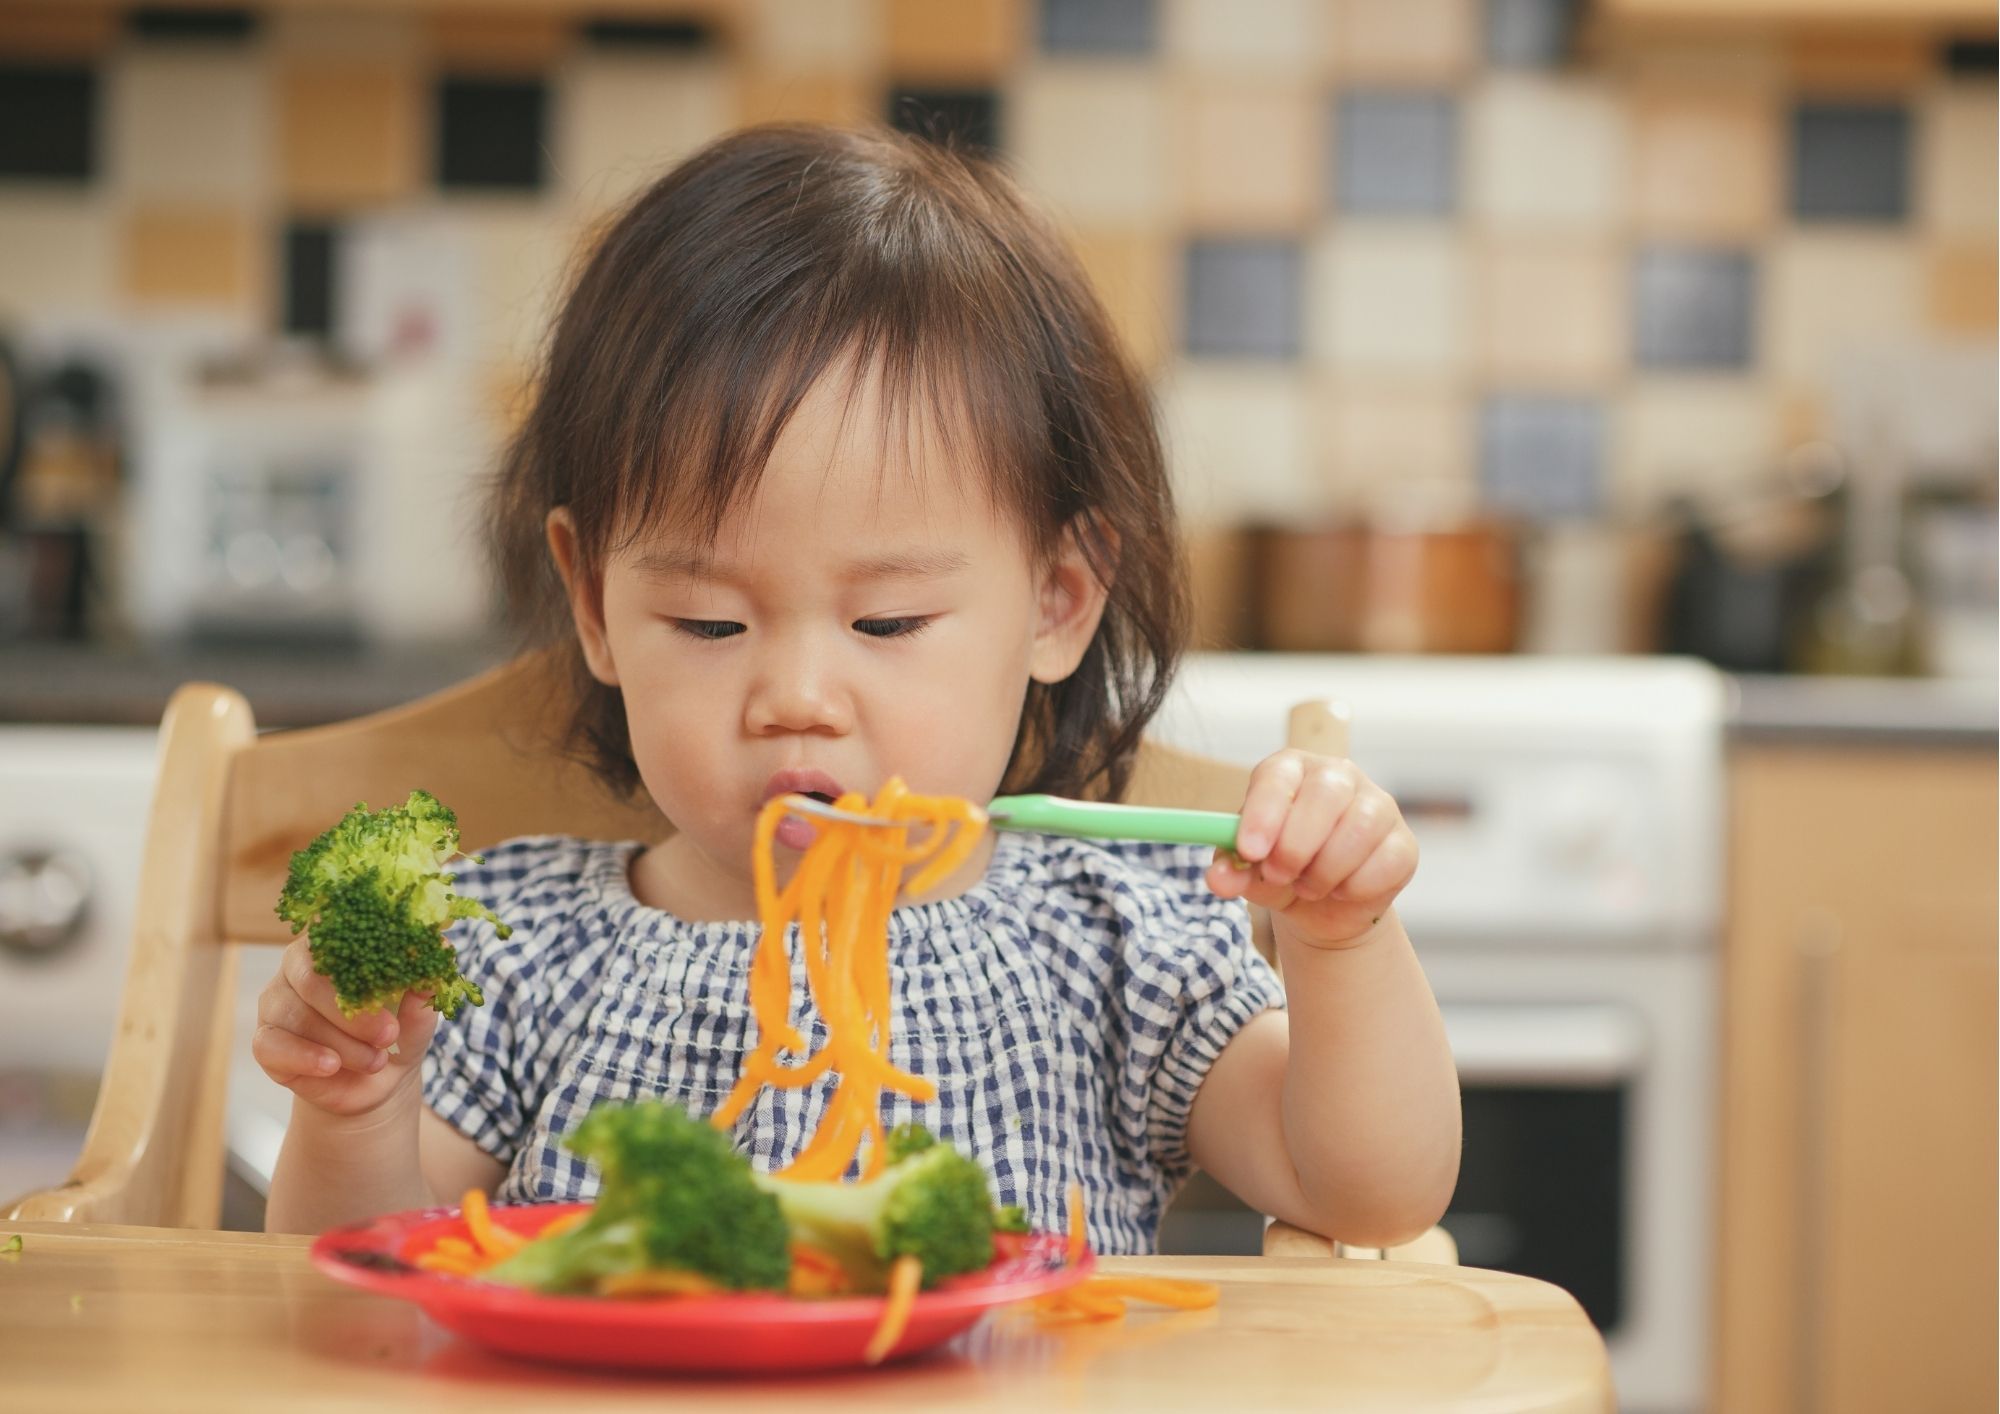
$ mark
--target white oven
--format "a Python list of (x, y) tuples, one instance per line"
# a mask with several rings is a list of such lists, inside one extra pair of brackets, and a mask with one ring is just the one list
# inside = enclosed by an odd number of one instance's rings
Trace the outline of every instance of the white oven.
[[(1465, 1262), (1543, 1277), (1571, 1290), (1606, 1336), (1623, 1409), (1690, 1412), (1703, 1406), (1708, 1369), (1715, 1092), (1715, 1004), (1724, 818), (1722, 764), (1725, 680), (1703, 665), (1671, 660), (1425, 659), (1289, 655), (1202, 655), (1190, 660), (1157, 729), (1166, 740), (1246, 765), (1282, 746), (1287, 708), (1308, 697), (1337, 697), (1351, 706), (1353, 758), (1398, 798), (1419, 840), (1423, 860), (1399, 909), (1440, 1001), (1464, 1091), (1465, 1140), (1459, 1185), (1445, 1220)], [(1182, 1213), (1179, 1233), (1226, 1231)], [(1224, 1202), (1204, 1184), (1187, 1201), (1216, 1208)]]

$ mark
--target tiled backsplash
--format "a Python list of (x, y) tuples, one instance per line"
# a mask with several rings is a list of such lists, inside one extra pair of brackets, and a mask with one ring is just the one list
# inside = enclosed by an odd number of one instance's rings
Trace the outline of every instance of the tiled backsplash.
[(1723, 30), (1709, 36), (1620, 33), (1580, 0), (706, 0), (665, 15), (558, 18), (527, 5), (215, 11), (0, 0), (0, 322), (197, 312), (230, 318), (245, 332), (328, 333), (336, 319), (342, 250), (359, 217), (405, 211), (448, 223), (467, 242), (484, 331), (477, 350), (497, 408), (517, 394), (575, 241), (636, 187), (716, 133), (772, 118), (877, 119), (994, 148), (1063, 217), (1122, 330), (1158, 382), (1177, 473), (1199, 520), (1308, 515), (1426, 491), (1445, 503), (1556, 518), (1645, 510), (1680, 491), (1718, 491), (1765, 473), (1785, 443), (1815, 430), (1844, 350), (1930, 336), (1992, 338), (1995, 322), (1995, 85), (1991, 38)]

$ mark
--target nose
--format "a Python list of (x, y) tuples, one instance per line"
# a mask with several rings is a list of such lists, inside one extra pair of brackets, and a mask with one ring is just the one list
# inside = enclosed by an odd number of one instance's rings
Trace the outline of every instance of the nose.
[(822, 659), (805, 646), (795, 643), (776, 650), (760, 668), (745, 704), (745, 728), (750, 734), (813, 733), (836, 736), (847, 734), (853, 727), (853, 706), (851, 698)]

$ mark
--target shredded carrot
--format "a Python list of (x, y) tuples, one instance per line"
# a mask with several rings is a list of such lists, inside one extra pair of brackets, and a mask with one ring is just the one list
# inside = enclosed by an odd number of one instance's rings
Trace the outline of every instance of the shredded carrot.
[(846, 1294), (852, 1290), (852, 1281), (843, 1265), (832, 1256), (806, 1244), (794, 1243), (791, 1248), (792, 1264), (788, 1282), (788, 1294), (797, 1297), (815, 1298)]
[(462, 1212), (473, 1241), (483, 1254), (494, 1259), (510, 1255), (525, 1245), (526, 1239), (496, 1224), (492, 1220), (486, 1194), (479, 1189), (469, 1189), (462, 1199)]
[(676, 1297), (711, 1295), (720, 1289), (716, 1284), (693, 1272), (670, 1269), (649, 1269), (600, 1278), (597, 1285), (598, 1295), (611, 1298)]
[(591, 1209), (585, 1208), (552, 1220), (537, 1232), (537, 1239), (556, 1237), (575, 1229), (588, 1220), (591, 1215)]
[(1102, 1276), (1093, 1278), (1084, 1285), (1092, 1294), (1143, 1301), (1155, 1305), (1187, 1310), (1204, 1309), (1215, 1305), (1219, 1295), (1218, 1288), (1211, 1283), (1168, 1278)]
[[(984, 813), (963, 798), (913, 796), (900, 779), (891, 778), (871, 801), (854, 791), (834, 801), (836, 808), (891, 823), (881, 826), (812, 819), (816, 833), (784, 890), (777, 889), (774, 850), (777, 826), (790, 809), (786, 796), (772, 799), (760, 812), (753, 835), (753, 876), (762, 935), (751, 968), (749, 993), (758, 1040), (731, 1092), (711, 1118), (717, 1128), (731, 1128), (764, 1087), (799, 1088), (833, 1072), (839, 1081), (808, 1142), (776, 1176), (805, 1181), (837, 1180), (846, 1174), (866, 1145), (863, 1175), (872, 1177), (887, 1166), (879, 1103), (885, 1089), (925, 1102), (937, 1097), (934, 1083), (899, 1069), (890, 1060), (893, 1014), (887, 941), (889, 918), (898, 896), (924, 894), (969, 859), (986, 827)], [(825, 1046), (791, 1064), (780, 1056), (805, 1053), (806, 1043), (791, 1021), (791, 966), (787, 934), (796, 922), (809, 994), (828, 1031)], [(913, 845), (908, 835), (916, 827), (928, 827), (928, 835)]]
[(922, 1280), (922, 1265), (917, 1257), (905, 1255), (896, 1259), (891, 1268), (888, 1285), (888, 1292), (880, 1321), (866, 1348), (864, 1359), (867, 1364), (878, 1364), (888, 1356), (905, 1332)]
[(1080, 1182), (1071, 1182), (1068, 1191), (1068, 1224), (1066, 1246), (1066, 1262), (1070, 1265), (1076, 1265), (1088, 1251), (1084, 1190)]
[(481, 1255), (471, 1242), (463, 1238), (452, 1236), (439, 1238), (432, 1250), (437, 1253), (470, 1260), (477, 1258)]

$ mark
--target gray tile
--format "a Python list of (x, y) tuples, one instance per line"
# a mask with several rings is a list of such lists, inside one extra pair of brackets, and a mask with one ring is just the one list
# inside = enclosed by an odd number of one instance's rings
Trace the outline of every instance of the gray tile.
[(1752, 256), (1745, 251), (1662, 246), (1642, 248), (1634, 263), (1633, 290), (1636, 362), (1645, 367), (1704, 368), (1743, 368), (1752, 364), (1756, 273)]
[(1911, 124), (1907, 108), (1898, 103), (1800, 103), (1792, 117), (1792, 214), (1803, 220), (1861, 220), (1894, 221), (1906, 218), (1909, 211)]
[(1447, 215), (1455, 209), (1458, 180), (1457, 107), (1453, 97), (1439, 92), (1362, 92), (1345, 93), (1338, 99), (1334, 116), (1334, 188), (1338, 210), (1355, 214), (1412, 215)]
[(1500, 67), (1548, 68), (1562, 65), (1570, 56), (1580, 9), (1580, 0), (1485, 0), (1485, 39), (1488, 62)]
[(1483, 501), (1491, 509), (1540, 521), (1591, 515), (1600, 509), (1603, 499), (1604, 414), (1601, 405), (1594, 399), (1525, 395), (1503, 395), (1487, 398), (1480, 417), (1480, 478)]
[(1297, 242), (1271, 239), (1214, 239), (1193, 241), (1187, 250), (1185, 348), (1195, 355), (1287, 358), (1297, 356), (1301, 346), (1302, 302), (1302, 255)]
[(1039, 34), (1042, 49), (1048, 53), (1119, 54), (1145, 55), (1153, 52), (1156, 45), (1157, 25), (1155, 0), (1040, 0)]

